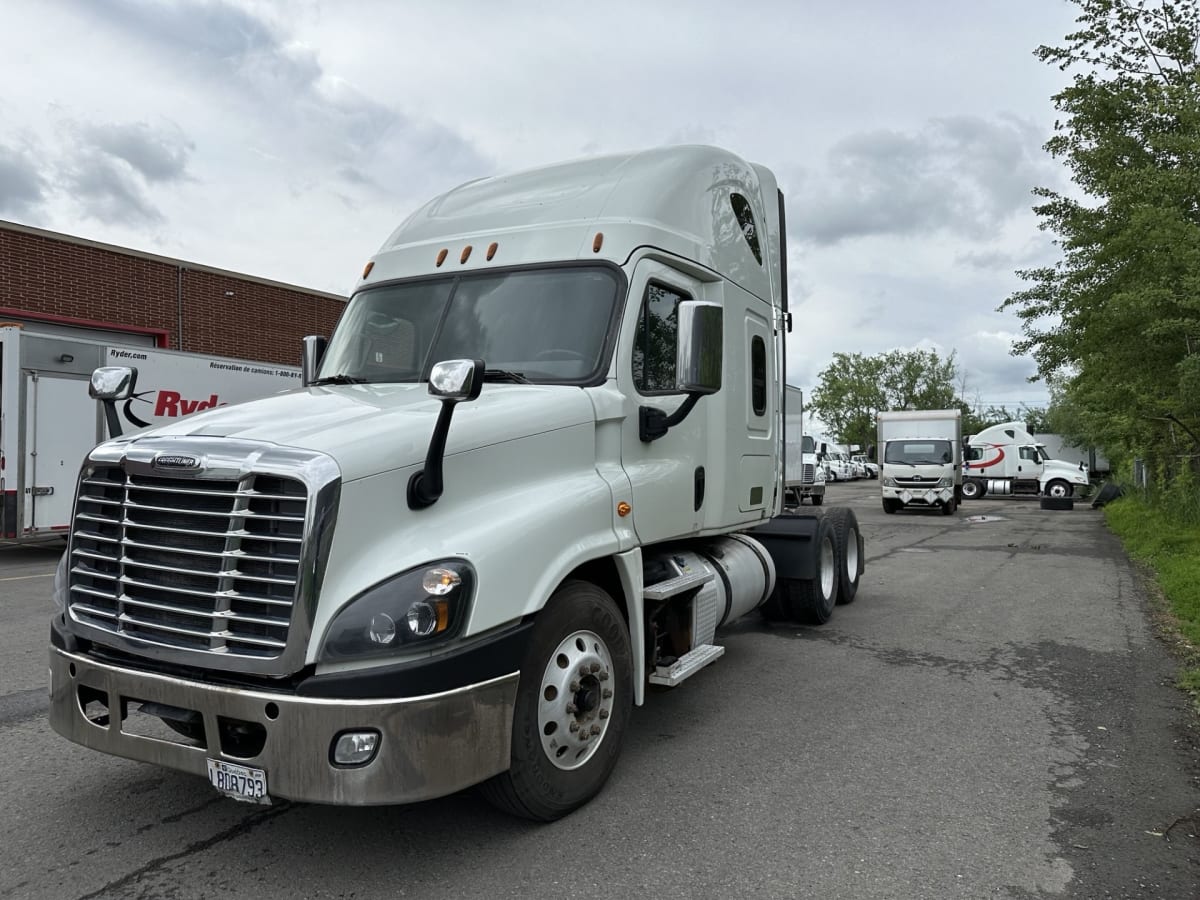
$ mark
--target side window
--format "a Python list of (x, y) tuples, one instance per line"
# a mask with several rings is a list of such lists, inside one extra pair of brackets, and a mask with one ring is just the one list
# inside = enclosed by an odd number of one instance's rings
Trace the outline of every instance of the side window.
[(663, 284), (651, 283), (647, 287), (638, 323), (637, 334), (633, 350), (633, 374), (635, 386), (641, 394), (676, 393), (676, 363), (678, 339), (677, 306), (685, 296)]
[(765, 343), (762, 337), (756, 335), (751, 338), (750, 356), (751, 360), (751, 395), (752, 407), (754, 415), (760, 417), (765, 414), (767, 402), (766, 355)]
[(968, 462), (972, 462), (981, 460), (983, 456), (983, 452), (981, 448), (977, 447), (968, 447), (965, 458)]
[(749, 201), (742, 194), (732, 193), (730, 199), (732, 208), (742, 233), (753, 254), (761, 266), (762, 263), (762, 254), (758, 230)]
[(1019, 450), (1020, 458), (1025, 460), (1038, 461), (1038, 456), (1036, 448), (1027, 446), (1022, 446)]

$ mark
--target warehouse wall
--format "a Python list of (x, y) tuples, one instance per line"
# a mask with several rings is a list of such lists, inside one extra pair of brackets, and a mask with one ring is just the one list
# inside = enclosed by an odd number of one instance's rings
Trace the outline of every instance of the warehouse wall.
[(71, 321), (154, 334), (159, 344), (170, 348), (293, 365), (298, 365), (301, 338), (308, 334), (330, 334), (346, 298), (196, 264), (0, 221), (0, 319), (23, 318), (28, 320)]

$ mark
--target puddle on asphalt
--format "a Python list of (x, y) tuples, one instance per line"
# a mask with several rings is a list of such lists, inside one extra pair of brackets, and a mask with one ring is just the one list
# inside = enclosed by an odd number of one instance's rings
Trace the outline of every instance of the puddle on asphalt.
[(984, 515), (976, 515), (974, 516), (966, 517), (964, 521), (971, 523), (984, 523), (989, 522), (1002, 521), (1005, 517)]
[(899, 548), (900, 552), (927, 553), (932, 552), (932, 550), (923, 548)]

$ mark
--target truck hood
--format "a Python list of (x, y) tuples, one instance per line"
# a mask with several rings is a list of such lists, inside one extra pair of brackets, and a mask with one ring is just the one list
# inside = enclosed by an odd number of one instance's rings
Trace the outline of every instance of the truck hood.
[[(429, 396), (425, 383), (415, 384), (377, 384), (313, 387), (196, 414), (171, 424), (155, 427), (131, 436), (132, 442), (144, 437), (225, 437), (266, 442), (326, 453), (338, 462), (344, 482), (424, 461), (442, 402)], [(455, 410), (447, 441), (446, 456), (541, 433), (594, 421), (593, 406), (586, 392), (574, 386), (486, 384), (478, 400), (460, 403)]]

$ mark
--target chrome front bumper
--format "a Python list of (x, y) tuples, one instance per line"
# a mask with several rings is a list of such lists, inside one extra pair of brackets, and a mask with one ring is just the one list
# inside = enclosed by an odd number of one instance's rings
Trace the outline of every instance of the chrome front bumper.
[[(519, 672), (442, 693), (395, 700), (325, 699), (233, 688), (122, 668), (52, 647), (50, 651), (51, 688), (50, 719), (54, 731), (79, 744), (118, 756), (206, 776), (208, 758), (266, 770), (269, 795), (289, 800), (352, 805), (377, 805), (413, 802), (450, 794), (510, 768), (511, 725)], [(150, 737), (125, 730), (129, 720), (118, 713), (142, 701), (196, 711), (202, 717), (207, 746), (194, 746), (186, 738)], [(376, 729), (381, 736), (378, 752), (369, 764), (351, 768), (332, 763), (331, 745), (341, 731)], [(218, 718), (262, 725), (266, 739), (255, 756), (234, 756), (222, 751)], [(106, 724), (98, 724), (85, 714), (80, 688), (106, 693), (110, 714)]]

